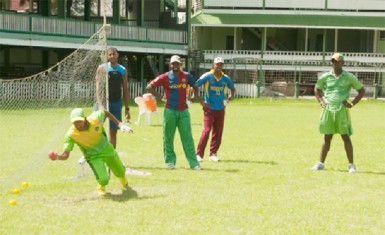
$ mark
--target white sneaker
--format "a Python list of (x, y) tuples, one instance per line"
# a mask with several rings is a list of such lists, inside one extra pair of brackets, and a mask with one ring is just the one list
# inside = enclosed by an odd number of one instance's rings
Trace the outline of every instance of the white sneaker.
[(348, 169), (349, 167), (349, 173), (356, 173), (357, 171), (357, 170), (354, 164), (353, 163), (349, 163)]
[(199, 155), (196, 155), (197, 161), (200, 162), (204, 159)]
[(86, 160), (84, 156), (81, 156), (78, 161), (78, 162), (80, 165), (84, 165), (86, 162)]
[(314, 165), (311, 169), (311, 170), (315, 170), (315, 171), (319, 170), (323, 170), (325, 167), (324, 163), (318, 162), (318, 163)]
[(168, 164), (167, 167), (167, 169), (172, 170), (176, 169), (175, 168), (175, 165), (173, 164)]
[(215, 155), (211, 155), (209, 158), (210, 161), (219, 162), (220, 161), (219, 157)]
[(201, 166), (199, 165), (196, 166), (190, 169), (197, 170), (202, 170)]

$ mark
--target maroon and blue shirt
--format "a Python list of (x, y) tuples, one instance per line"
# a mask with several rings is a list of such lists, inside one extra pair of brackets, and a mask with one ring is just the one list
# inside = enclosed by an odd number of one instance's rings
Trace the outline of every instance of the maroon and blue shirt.
[(212, 71), (207, 72), (200, 77), (196, 82), (197, 86), (201, 86), (204, 85), (204, 102), (210, 104), (210, 110), (220, 110), (224, 109), (223, 101), (226, 97), (227, 93), (228, 93), (227, 88), (232, 89), (234, 88), (234, 84), (229, 76), (222, 72), (221, 78), (214, 75), (214, 70), (210, 70)]
[(178, 76), (172, 72), (174, 71), (170, 71), (160, 75), (150, 83), (154, 87), (163, 86), (166, 98), (166, 103), (165, 108), (177, 111), (182, 111), (187, 109), (186, 100), (186, 96), (188, 85), (193, 88), (195, 85), (195, 81), (192, 75), (184, 71), (180, 71), (179, 76)]

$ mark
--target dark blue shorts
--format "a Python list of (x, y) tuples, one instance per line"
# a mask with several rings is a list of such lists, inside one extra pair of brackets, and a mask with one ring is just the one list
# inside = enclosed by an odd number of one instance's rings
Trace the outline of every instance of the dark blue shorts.
[[(121, 123), (122, 119), (122, 101), (117, 101), (115, 102), (109, 102), (109, 108), (108, 108), (110, 113), (114, 115)], [(113, 129), (118, 130), (119, 128), (114, 122), (110, 120), (109, 123), (111, 129)], [(96, 102), (94, 106), (94, 111), (97, 111), (98, 109), (98, 105)]]
[[(109, 102), (109, 112), (115, 116), (121, 123), (122, 119), (122, 101), (117, 101), (115, 102)], [(114, 122), (110, 120), (109, 122), (110, 124), (110, 129), (113, 129), (118, 130), (119, 128)]]

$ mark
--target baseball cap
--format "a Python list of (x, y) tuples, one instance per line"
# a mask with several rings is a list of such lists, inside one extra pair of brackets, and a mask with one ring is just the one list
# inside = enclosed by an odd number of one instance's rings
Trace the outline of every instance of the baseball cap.
[(333, 54), (333, 55), (331, 59), (331, 60), (335, 59), (334, 60), (338, 61), (338, 62), (342, 60), (343, 62), (344, 60), (344, 56), (340, 53), (337, 53)]
[(70, 116), (71, 120), (72, 123), (76, 121), (80, 121), (84, 120), (85, 117), (83, 109), (79, 108), (74, 108), (76, 109), (73, 109)]
[(171, 58), (170, 63), (176, 62), (181, 63), (181, 58), (177, 55), (173, 55)]
[(224, 59), (221, 57), (216, 57), (214, 60), (214, 62), (215, 64), (220, 63), (224, 63)]

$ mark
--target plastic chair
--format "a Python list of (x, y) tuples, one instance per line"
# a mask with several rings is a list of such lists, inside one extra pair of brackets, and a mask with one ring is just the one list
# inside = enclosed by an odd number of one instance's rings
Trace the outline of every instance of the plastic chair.
[(155, 97), (152, 96), (152, 94), (146, 94), (142, 96), (144, 97), (136, 97), (134, 100), (136, 104), (137, 104), (139, 108), (139, 111), (138, 120), (134, 123), (139, 126), (141, 117), (143, 114), (145, 117), (145, 124), (149, 126), (151, 122), (151, 115), (153, 114), (157, 114), (158, 116), (158, 125), (159, 123), (159, 117), (158, 110), (156, 105), (156, 101)]

